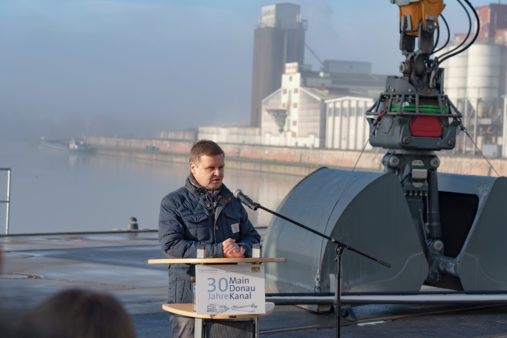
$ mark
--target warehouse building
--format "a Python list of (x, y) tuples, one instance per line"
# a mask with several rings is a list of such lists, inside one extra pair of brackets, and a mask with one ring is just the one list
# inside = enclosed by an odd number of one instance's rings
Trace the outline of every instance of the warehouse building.
[(369, 125), (365, 117), (365, 112), (374, 104), (374, 99), (366, 97), (345, 96), (345, 97), (334, 98), (325, 100), (326, 112), (327, 110), (326, 123), (325, 148), (339, 149), (344, 150), (356, 150), (371, 149), (371, 145), (368, 143), (369, 131)]
[[(282, 76), (282, 86), (263, 100), (261, 124), (261, 143), (265, 145), (292, 146), (318, 148), (329, 148), (345, 150), (362, 150), (367, 142), (369, 128), (365, 118), (366, 111), (373, 105), (374, 99), (383, 88), (385, 77), (369, 75), (370, 81), (365, 81), (361, 75), (367, 75), (364, 71), (364, 63), (349, 61), (339, 61), (342, 66), (341, 72), (347, 69), (361, 69), (357, 74), (340, 73), (313, 72), (304, 66), (300, 72), (297, 63), (287, 63), (285, 72)], [(328, 65), (334, 61), (326, 61)]]

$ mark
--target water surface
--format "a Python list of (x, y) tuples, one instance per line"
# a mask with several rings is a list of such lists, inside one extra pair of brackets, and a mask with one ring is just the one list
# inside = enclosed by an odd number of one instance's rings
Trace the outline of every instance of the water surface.
[[(129, 217), (136, 216), (141, 228), (157, 229), (160, 201), (164, 195), (182, 186), (188, 174), (188, 165), (169, 162), (90, 154), (69, 154), (65, 152), (40, 148), (37, 144), (19, 141), (1, 141), (0, 146), (0, 167), (12, 168), (10, 224), (10, 233), (69, 232), (110, 230), (114, 228), (126, 229)], [(269, 208), (276, 210), (280, 202), (290, 190), (302, 177), (292, 175), (265, 173), (226, 168), (224, 183), (233, 191), (239, 188), (256, 201)], [(264, 211), (249, 211), (252, 222), (257, 225), (268, 225), (271, 219), (270, 215)], [(4, 200), (6, 193), (6, 172), (0, 172), (0, 200)], [(5, 205), (0, 205), (0, 232), (5, 233)]]

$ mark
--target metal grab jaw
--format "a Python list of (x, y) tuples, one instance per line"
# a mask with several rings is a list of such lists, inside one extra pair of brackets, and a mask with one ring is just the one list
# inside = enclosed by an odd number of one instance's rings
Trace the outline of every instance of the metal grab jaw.
[[(415, 84), (407, 77), (388, 77), (385, 90), (374, 105), (366, 114), (370, 127), (370, 144), (374, 146), (386, 148), (387, 152), (383, 159), (384, 173), (372, 173), (321, 168), (308, 176), (295, 186), (282, 203), (278, 212), (289, 215), (300, 222), (310, 224), (318, 231), (389, 261), (393, 268), (385, 269), (344, 251), (343, 260), (342, 291), (347, 292), (418, 292), (423, 284), (463, 291), (507, 291), (507, 269), (503, 268), (507, 257), (507, 235), (505, 197), (507, 193), (507, 177), (498, 178), (444, 174), (438, 174), (439, 160), (434, 151), (454, 149), (461, 115), (441, 89), (441, 79), (436, 79), (437, 87), (431, 87), (428, 82)], [(337, 273), (334, 262), (335, 247), (318, 238), (314, 238), (278, 219), (274, 219), (265, 242), (265, 252), (270, 256), (293, 257), (287, 263), (275, 268), (266, 267), (266, 286), (268, 292), (329, 292)], [(440, 78), (444, 72), (438, 71)]]
[[(446, 287), (452, 284), (452, 288), (462, 289), (458, 276), (456, 259), (445, 255), (446, 251), (440, 217), (440, 207), (437, 172), (440, 162), (434, 151), (453, 149), (456, 143), (457, 130), (460, 125), (461, 114), (443, 92), (441, 87), (433, 88), (425, 81), (411, 81), (411, 74), (404, 77), (388, 77), (385, 91), (380, 96), (376, 103), (367, 113), (367, 119), (370, 125), (370, 143), (374, 146), (388, 148), (387, 152), (383, 159), (384, 171), (397, 176), (407, 203), (417, 235), (428, 263), (428, 272), (426, 283), (432, 285)], [(440, 70), (439, 75), (444, 75)]]
[[(287, 196), (278, 211), (304, 223), (311, 224), (312, 228), (390, 262), (393, 268), (386, 269), (359, 256), (344, 251), (342, 265), (342, 292), (418, 292), (423, 284), (463, 291), (507, 291), (507, 269), (503, 268), (507, 254), (506, 240), (507, 236), (505, 197), (507, 193), (507, 179), (503, 177), (498, 178), (447, 174), (437, 174), (438, 188), (440, 239), (432, 239), (425, 211), (428, 196), (421, 194), (406, 195), (398, 176), (394, 173), (355, 172), (325, 168), (321, 168), (300, 181)], [(285, 263), (277, 266), (266, 265), (266, 292), (296, 293), (331, 292), (336, 278), (335, 247), (326, 241), (295, 227), (282, 219), (274, 219), (264, 242), (265, 254), (269, 256), (286, 256), (291, 258)]]

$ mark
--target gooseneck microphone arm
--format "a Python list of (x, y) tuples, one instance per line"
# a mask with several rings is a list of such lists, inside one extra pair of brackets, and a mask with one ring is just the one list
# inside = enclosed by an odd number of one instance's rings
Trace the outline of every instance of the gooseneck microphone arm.
[(258, 203), (255, 202), (241, 191), (242, 190), (238, 189), (234, 192), (234, 196), (240, 200), (244, 204), (248, 207), (253, 210), (261, 209), (266, 211), (272, 214), (296, 225), (304, 229), (328, 240), (335, 244), (339, 245), (343, 248), (357, 253), (386, 267), (391, 268), (390, 264), (379, 259), (373, 257), (331, 237), (326, 235), (311, 228), (301, 223), (267, 208)]
[(298, 222), (276, 212), (264, 207), (259, 204), (257, 208), (264, 210), (274, 215), (292, 223), (319, 236), (320, 236), (340, 246), (345, 249), (355, 252), (388, 268), (392, 268), (390, 264), (379, 259), (373, 257), (350, 246), (344, 243), (339, 241), (334, 238), (321, 233)]

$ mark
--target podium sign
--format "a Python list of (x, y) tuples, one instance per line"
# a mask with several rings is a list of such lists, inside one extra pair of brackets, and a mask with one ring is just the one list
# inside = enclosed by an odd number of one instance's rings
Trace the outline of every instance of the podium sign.
[(237, 264), (231, 265), (227, 264), (225, 265), (196, 265), (196, 272), (195, 305), (197, 315), (224, 314), (238, 315), (241, 314), (261, 314), (265, 313), (265, 285), (263, 265), (255, 264)]

